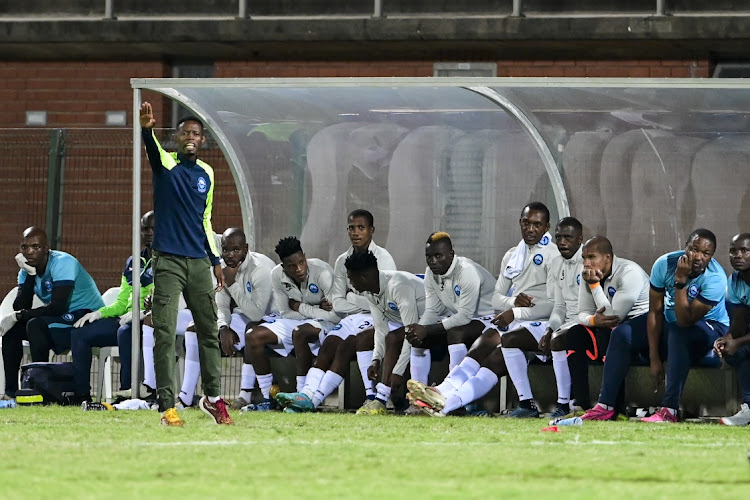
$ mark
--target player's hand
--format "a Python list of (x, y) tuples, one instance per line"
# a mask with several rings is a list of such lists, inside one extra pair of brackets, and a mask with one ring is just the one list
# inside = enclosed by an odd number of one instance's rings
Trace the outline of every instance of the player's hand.
[(714, 349), (720, 357), (731, 356), (735, 354), (739, 350), (740, 346), (736, 339), (735, 339), (730, 335), (732, 334), (728, 334), (716, 340), (714, 344)]
[(582, 278), (589, 284), (594, 284), (600, 282), (604, 277), (602, 271), (598, 269), (584, 269), (581, 274)]
[(225, 286), (229, 287), (233, 285), (236, 281), (236, 277), (239, 271), (239, 265), (233, 268), (228, 266), (222, 268), (222, 272), (225, 280)]
[(233, 357), (239, 352), (234, 346), (240, 342), (239, 337), (237, 333), (226, 325), (220, 328), (219, 334), (221, 347), (222, 351), (225, 355), (229, 357)]
[(662, 388), (664, 384), (664, 372), (662, 360), (650, 360), (649, 373), (653, 386), (654, 393), (658, 392)]
[(519, 295), (515, 297), (514, 306), (517, 307), (531, 307), (534, 305), (533, 301), (533, 297), (523, 293), (519, 293)]
[(680, 257), (677, 262), (677, 266), (675, 272), (675, 281), (684, 283), (688, 281), (690, 273), (692, 269), (693, 260), (693, 256), (691, 252), (687, 252)]
[(329, 312), (333, 310), (333, 308), (332, 303), (327, 300), (329, 299), (323, 298), (320, 304), (320, 308), (324, 310)]
[(17, 322), (17, 316), (16, 312), (12, 312), (1, 319), (0, 321), (0, 337), (6, 334)]
[(500, 328), (504, 328), (511, 324), (515, 320), (514, 314), (512, 309), (509, 309), (495, 316), (491, 322), (493, 324)]
[(36, 268), (28, 264), (26, 258), (23, 254), (19, 252), (15, 257), (15, 259), (19, 267), (27, 272), (27, 274), (34, 276), (36, 275)]
[(216, 293), (220, 292), (225, 286), (225, 280), (223, 271), (220, 264), (216, 264), (213, 269), (214, 275), (217, 281), (217, 284), (215, 288)]
[(144, 311), (146, 312), (150, 312), (152, 308), (153, 304), (153, 296), (150, 294), (144, 298)]
[(148, 102), (142, 102), (140, 109), (140, 124), (142, 128), (147, 129), (151, 129), (155, 124), (155, 120), (153, 114), (153, 110), (151, 104)]
[(288, 305), (291, 310), (294, 311), (298, 312), (301, 302), (295, 300), (289, 297), (288, 301)]
[(603, 314), (607, 308), (602, 307), (596, 311), (593, 320), (593, 326), (597, 327), (608, 328), (613, 328), (619, 324), (621, 319), (616, 315), (607, 315)]
[(427, 337), (427, 328), (423, 325), (415, 324), (411, 324), (406, 326), (404, 330), (406, 340), (414, 347), (422, 347)]
[(373, 360), (367, 370), (367, 375), (369, 380), (373, 381), (377, 381), (378, 379), (380, 368), (380, 360)]
[(546, 356), (551, 356), (551, 340), (553, 332), (552, 328), (547, 328), (546, 332), (542, 337), (539, 342), (539, 349), (542, 354)]
[(132, 322), (133, 315), (132, 311), (128, 311), (120, 317), (119, 322), (120, 326), (123, 326), (127, 324)]
[(86, 314), (76, 321), (73, 326), (76, 328), (79, 328), (83, 326), (87, 323), (90, 323), (98, 320), (102, 318), (102, 314), (98, 310), (96, 311), (90, 312)]

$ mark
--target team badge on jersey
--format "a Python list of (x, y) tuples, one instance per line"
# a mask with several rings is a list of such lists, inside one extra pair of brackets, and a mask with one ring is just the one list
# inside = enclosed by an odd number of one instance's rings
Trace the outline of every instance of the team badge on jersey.
[(316, 284), (312, 283), (308, 287), (311, 293), (317, 294), (319, 290), (319, 288)]
[(340, 324), (336, 324), (332, 329), (332, 331), (338, 330), (342, 328), (342, 325)]
[(698, 287), (694, 284), (688, 288), (688, 296), (692, 298), (696, 298), (699, 292), (699, 291)]
[(533, 258), (533, 262), (537, 265), (541, 265), (543, 262), (543, 256), (540, 254), (535, 254)]
[(461, 290), (459, 285), (455, 285), (454, 287), (454, 291), (456, 295), (456, 296), (460, 296)]
[(52, 284), (51, 280), (46, 280), (43, 282), (43, 286), (44, 288), (47, 292), (51, 292), (52, 288)]
[(615, 288), (610, 286), (609, 288), (608, 286), (608, 292), (611, 298), (612, 297), (615, 295), (616, 291), (616, 289)]
[(251, 293), (252, 291), (252, 286), (250, 281), (246, 282), (246, 289), (248, 293)]
[(206, 193), (208, 187), (207, 182), (204, 177), (199, 177), (197, 181), (197, 189), (200, 194)]
[(582, 275), (578, 274), (576, 280), (576, 281), (579, 286), (581, 282), (581, 276)]
[(542, 323), (537, 321), (535, 322), (530, 323), (530, 326), (535, 327), (541, 326)]
[(388, 307), (394, 311), (398, 311), (398, 308), (396, 304), (392, 302), (388, 302)]
[(545, 246), (549, 244), (550, 240), (548, 236), (545, 235), (540, 241), (539, 243), (541, 246)]
[(67, 313), (62, 316), (62, 317), (65, 321), (70, 322), (72, 322), (74, 318), (73, 314), (69, 313)]

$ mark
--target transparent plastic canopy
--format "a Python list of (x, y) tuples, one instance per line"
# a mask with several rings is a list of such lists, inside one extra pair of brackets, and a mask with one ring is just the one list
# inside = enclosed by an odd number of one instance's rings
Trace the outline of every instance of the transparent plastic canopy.
[(369, 209), (375, 216), (376, 242), (390, 251), (401, 270), (424, 272), (424, 242), (432, 231), (443, 230), (451, 234), (456, 252), (475, 260), (497, 275), (504, 252), (520, 241), (519, 217), (522, 207), (530, 201), (543, 201), (552, 211), (551, 233), (558, 218), (572, 214), (584, 224), (585, 236), (608, 235), (618, 256), (635, 260), (648, 272), (656, 256), (683, 247), (690, 230), (705, 226), (718, 237), (717, 258), (729, 272), (727, 245), (733, 234), (750, 230), (750, 84), (743, 80), (503, 79), (422, 78), (351, 79), (133, 79), (135, 108), (140, 104), (140, 89), (148, 89), (169, 96), (202, 117), (227, 158), (239, 192), (246, 231), (252, 248), (271, 256), (280, 237), (298, 235), (307, 255), (331, 262), (347, 248), (346, 215), (355, 208)]

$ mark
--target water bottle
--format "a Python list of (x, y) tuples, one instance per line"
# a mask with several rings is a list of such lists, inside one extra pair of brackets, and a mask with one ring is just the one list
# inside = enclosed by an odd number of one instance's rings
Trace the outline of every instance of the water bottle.
[(0, 409), (4, 409), (15, 408), (16, 406), (16, 399), (9, 399), (7, 400), (0, 400)]
[(103, 403), (95, 402), (84, 401), (81, 406), (83, 411), (112, 411), (114, 410), (113, 406), (107, 403)]
[(550, 425), (565, 426), (582, 426), (584, 421), (579, 417), (573, 417), (571, 418), (559, 418), (554, 420), (550, 422)]

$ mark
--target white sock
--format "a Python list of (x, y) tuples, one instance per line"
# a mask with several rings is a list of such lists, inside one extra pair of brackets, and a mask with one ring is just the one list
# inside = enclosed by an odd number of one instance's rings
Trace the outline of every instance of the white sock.
[(664, 407), (673, 415), (671, 416), (676, 416), (678, 411), (678, 409), (671, 408), (667, 407)]
[(301, 392), (303, 387), (305, 386), (306, 380), (306, 376), (297, 376), (296, 379), (296, 392)]
[(208, 401), (211, 403), (216, 403), (222, 397), (218, 396), (207, 396)]
[[(241, 380), (240, 387), (241, 391), (246, 391), (249, 393), (255, 386), (256, 379), (256, 375), (253, 365), (247, 363), (243, 363), (241, 371)], [(248, 401), (250, 399), (245, 399)]]
[(556, 379), (558, 397), (557, 402), (563, 404), (570, 403), (571, 379), (567, 359), (567, 352), (563, 350), (563, 351), (552, 351), (553, 367)]
[(517, 348), (502, 348), (502, 352), (504, 357), (506, 366), (517, 393), (520, 401), (533, 399), (533, 397), (528, 376), (528, 365), (524, 352)]
[(323, 377), (324, 377), (325, 373), (324, 371), (318, 368), (312, 367), (308, 372), (306, 377), (306, 381), (304, 386), (300, 392), (304, 393), (306, 395), (312, 400), (316, 390), (317, 390)]
[(340, 385), (344, 378), (332, 371), (328, 370), (325, 374), (320, 382), (318, 389), (315, 392), (312, 398), (313, 405), (317, 408), (326, 398), (329, 395)]
[(153, 327), (149, 326), (143, 325), (143, 340), (142, 338), (143, 346), (144, 374), (144, 385), (154, 389), (156, 388), (156, 381), (154, 361), (154, 344), (155, 344)]
[(252, 392), (247, 390), (240, 390), (240, 391), (237, 397), (240, 398), (249, 403), (252, 401)]
[(391, 393), (391, 387), (386, 385), (382, 383), (378, 383), (376, 386), (377, 394), (375, 398), (381, 400), (384, 404), (387, 403)]
[(481, 367), (475, 376), (471, 377), (463, 384), (447, 399), (443, 412), (447, 413), (466, 405), (486, 395), (498, 382), (498, 377), (493, 371), (485, 367)]
[(368, 379), (367, 371), (372, 362), (373, 356), (373, 351), (357, 351), (356, 355), (358, 364), (365, 390), (366, 395), (370, 399), (375, 393), (373, 389), (372, 381)]
[(612, 411), (614, 410), (614, 406), (611, 406), (598, 402), (597, 405), (608, 411)]
[(411, 378), (427, 385), (431, 364), (431, 352), (429, 349), (417, 348), (412, 348), (410, 358), (410, 370)]
[(273, 374), (265, 374), (263, 375), (257, 375), (258, 385), (261, 391), (264, 400), (270, 400), (270, 390), (273, 383)]
[(449, 359), (449, 370), (454, 367), (459, 365), (466, 355), (468, 351), (467, 347), (462, 343), (454, 344), (448, 345)]
[(437, 386), (437, 389), (445, 396), (452, 393), (464, 384), (468, 379), (476, 374), (480, 368), (479, 362), (473, 358), (467, 356), (462, 360), (460, 364), (455, 367), (441, 384)]
[(194, 332), (185, 332), (185, 365), (183, 379), (182, 389), (180, 393), (183, 402), (187, 404), (191, 404), (194, 396), (200, 374), (200, 367), (197, 334)]

